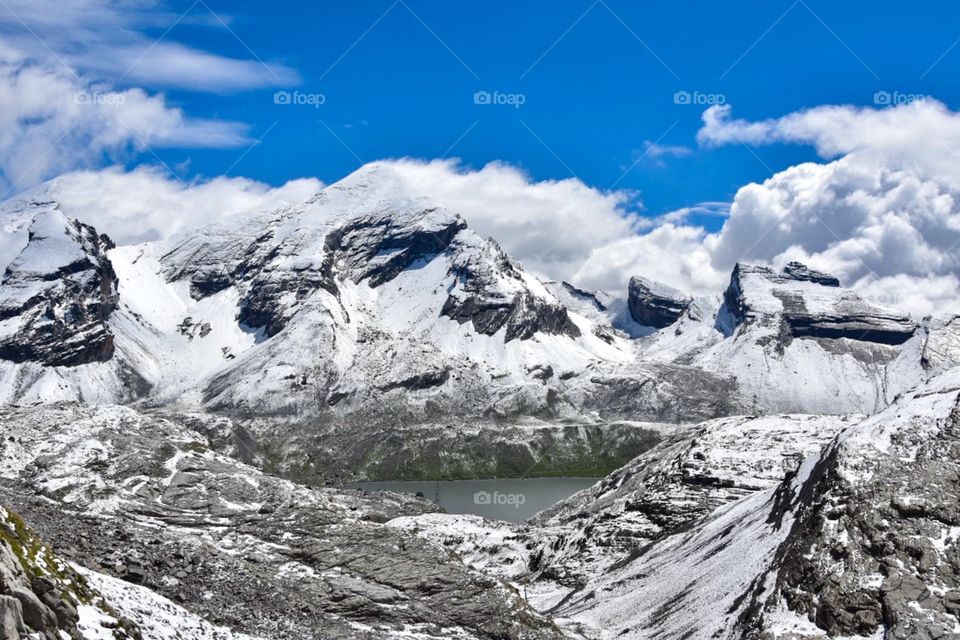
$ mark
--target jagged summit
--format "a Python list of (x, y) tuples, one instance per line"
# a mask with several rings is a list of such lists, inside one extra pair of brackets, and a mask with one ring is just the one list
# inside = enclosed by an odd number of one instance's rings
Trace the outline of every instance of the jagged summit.
[(639, 324), (660, 329), (675, 323), (691, 305), (693, 298), (676, 289), (660, 283), (652, 281), (641, 276), (633, 276), (630, 280), (628, 290), (628, 301), (631, 317)]
[(0, 318), (3, 328), (0, 338), (0, 358), (15, 362), (38, 361), (48, 366), (75, 366), (92, 362), (109, 360), (114, 353), (113, 335), (106, 322), (116, 306), (117, 278), (106, 253), (115, 246), (106, 236), (99, 235), (92, 227), (66, 218), (58, 209), (46, 209), (36, 214), (30, 227), (27, 246), (7, 268), (0, 283)]
[(735, 325), (753, 322), (782, 322), (785, 330), (792, 338), (847, 339), (893, 345), (901, 344), (910, 339), (918, 327), (908, 314), (869, 303), (851, 291), (840, 289), (838, 280), (831, 275), (811, 270), (799, 263), (791, 262), (779, 273), (767, 267), (739, 264), (734, 268), (730, 284), (724, 295), (725, 310), (730, 313)]

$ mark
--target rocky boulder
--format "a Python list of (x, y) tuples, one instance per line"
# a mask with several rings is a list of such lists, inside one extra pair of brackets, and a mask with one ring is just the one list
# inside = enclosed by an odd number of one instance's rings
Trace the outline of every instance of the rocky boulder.
[(100, 637), (105, 628), (91, 629), (89, 620), (82, 620), (77, 607), (82, 607), (91, 612), (99, 625), (109, 625), (111, 636), (117, 640), (140, 640), (140, 632), (132, 622), (115, 616), (101, 595), (89, 587), (84, 579), (69, 565), (58, 557), (24, 522), (20, 516), (0, 506), (0, 640), (39, 639), (56, 640)]

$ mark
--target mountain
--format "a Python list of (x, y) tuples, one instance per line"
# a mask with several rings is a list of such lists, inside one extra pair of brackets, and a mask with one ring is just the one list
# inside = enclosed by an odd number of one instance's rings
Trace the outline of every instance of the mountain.
[[(0, 498), (5, 555), (0, 554), (0, 622), (7, 637), (102, 638), (102, 627), (130, 637), (516, 640), (654, 638), (948, 638), (958, 634), (957, 459), (960, 317), (940, 315), (919, 320), (861, 298), (833, 276), (794, 262), (780, 268), (737, 263), (725, 291), (696, 296), (634, 274), (621, 292), (592, 291), (532, 274), (455, 211), (422, 194), (396, 168), (375, 162), (299, 204), (252, 213), (156, 242), (120, 247), (51, 197), (47, 186), (0, 205), (0, 221), (17, 232), (2, 250), (12, 255), (0, 281)], [(595, 485), (519, 525), (445, 514), (419, 497), (331, 488), (346, 480), (524, 477), (533, 474), (603, 476)]]
[[(118, 247), (94, 229), (65, 215), (42, 189), (3, 206), (0, 219), (31, 222), (25, 247), (6, 269), (0, 287), (0, 402), (22, 404), (68, 401), (136, 404), (183, 412), (206, 412), (231, 418), (255, 440), (247, 459), (307, 480), (319, 468), (328, 476), (409, 477), (469, 477), (479, 472), (514, 473), (541, 463), (562, 474), (564, 465), (579, 472), (606, 473), (650, 447), (651, 438), (624, 428), (623, 423), (690, 424), (711, 418), (750, 413), (874, 413), (939, 369), (927, 355), (955, 340), (960, 326), (947, 317), (916, 323), (905, 315), (864, 301), (833, 278), (792, 262), (783, 271), (737, 264), (726, 293), (697, 298), (637, 276), (624, 293), (592, 292), (534, 277), (491, 240), (476, 235), (461, 216), (424, 196), (390, 165), (372, 163), (302, 203), (229, 220), (164, 241)], [(471, 468), (473, 446), (491, 448), (504, 463)], [(435, 451), (455, 451), (460, 461), (439, 463)], [(529, 420), (538, 436), (508, 431)], [(354, 452), (341, 451), (344, 432), (358, 445)], [(571, 425), (591, 429), (568, 440)], [(599, 454), (600, 446), (619, 451), (613, 458)], [(550, 464), (548, 449), (567, 462)]]
[[(494, 418), (522, 415), (583, 420), (592, 416), (690, 422), (739, 410), (833, 412), (876, 410), (924, 377), (920, 355), (927, 336), (907, 317), (862, 301), (831, 277), (792, 263), (782, 272), (738, 264), (722, 300), (698, 299), (636, 276), (626, 295), (606, 294), (538, 280), (490, 240), (477, 236), (459, 215), (422, 196), (392, 167), (373, 163), (303, 203), (224, 222), (167, 241), (118, 248), (87, 225), (67, 218), (42, 192), (5, 205), (6, 217), (35, 208), (26, 247), (7, 269), (0, 286), (2, 397), (7, 403), (73, 400), (127, 402), (133, 400), (248, 416), (336, 416), (338, 420), (422, 423), (453, 415)], [(765, 367), (776, 367), (776, 380), (842, 373), (852, 388), (818, 391), (808, 384), (768, 385), (771, 376), (752, 374)], [(687, 398), (683, 406), (665, 406), (661, 398), (693, 382), (715, 392), (711, 398)], [(795, 396), (778, 397), (786, 385)], [(621, 391), (611, 399), (611, 384)]]
[(870, 303), (852, 291), (841, 288), (835, 277), (813, 271), (798, 263), (790, 263), (780, 272), (766, 267), (739, 264), (734, 267), (729, 285), (719, 300), (696, 300), (676, 322), (641, 342), (641, 358), (647, 361), (663, 361), (683, 363), (711, 373), (734, 372), (741, 404), (753, 412), (830, 414), (873, 413), (884, 408), (898, 396), (941, 370), (922, 355), (929, 344), (954, 341), (956, 326), (951, 318), (930, 318), (917, 323), (905, 313)]

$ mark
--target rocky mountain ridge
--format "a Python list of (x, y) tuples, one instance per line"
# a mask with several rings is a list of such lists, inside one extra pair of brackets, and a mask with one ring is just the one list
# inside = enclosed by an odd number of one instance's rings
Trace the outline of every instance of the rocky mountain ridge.
[[(862, 637), (949, 638), (958, 635), (957, 409), (960, 321), (955, 316), (916, 320), (863, 299), (832, 276), (793, 262), (780, 269), (738, 263), (725, 292), (695, 297), (636, 275), (623, 293), (611, 294), (538, 279), (455, 212), (423, 196), (396, 171), (374, 163), (305, 201), (155, 243), (118, 247), (37, 193), (0, 210), (32, 223), (23, 248), (0, 283), (0, 503), (21, 514), (46, 542), (29, 542), (68, 581), (34, 582), (21, 554), (0, 555), (0, 616), (6, 635), (104, 639), (104, 633), (158, 638), (476, 640), (734, 638), (785, 640)], [(465, 478), (536, 473), (605, 475), (598, 483), (521, 525), (444, 514), (418, 497), (319, 487), (352, 478)], [(94, 596), (73, 597), (82, 578)]]
[(117, 303), (117, 277), (106, 254), (114, 247), (112, 241), (89, 226), (75, 220), (69, 220), (49, 203), (38, 203), (39, 210), (30, 227), (27, 246), (6, 269), (0, 285), (5, 293), (0, 303), (0, 324), (3, 328), (0, 340), (0, 359), (17, 363), (36, 362), (48, 367), (68, 367), (111, 360), (114, 350), (113, 335), (107, 322)]
[[(425, 198), (390, 167), (374, 164), (327, 188), (303, 204), (249, 215), (244, 225), (222, 223), (163, 242), (117, 248), (84, 224), (66, 219), (54, 205), (34, 196), (38, 212), (27, 245), (0, 282), (5, 331), (0, 350), (0, 400), (7, 402), (136, 401), (245, 416), (289, 417), (356, 424), (383, 421), (422, 424), (462, 417), (510, 420), (518, 416), (586, 421), (625, 419), (690, 422), (743, 412), (872, 413), (927, 377), (923, 352), (932, 335), (951, 326), (939, 320), (920, 327), (904, 314), (865, 302), (832, 277), (793, 263), (781, 271), (737, 264), (722, 299), (696, 298), (636, 276), (621, 297), (542, 282), (505, 254), (494, 241), (477, 236), (462, 217)], [(662, 400), (694, 382), (717, 395), (666, 410)], [(849, 387), (819, 391), (807, 381), (808, 376), (836, 379), (841, 372)], [(6, 208), (22, 216), (20, 202)], [(759, 372), (771, 365), (776, 376)]]

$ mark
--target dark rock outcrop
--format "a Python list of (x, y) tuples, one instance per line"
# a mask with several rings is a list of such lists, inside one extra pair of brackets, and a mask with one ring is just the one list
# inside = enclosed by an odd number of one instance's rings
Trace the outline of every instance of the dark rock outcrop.
[(781, 273), (767, 267), (739, 264), (734, 268), (729, 285), (724, 295), (724, 306), (735, 325), (755, 322), (782, 323), (781, 333), (787, 338), (845, 339), (888, 345), (899, 345), (910, 339), (917, 330), (917, 324), (905, 313), (871, 304), (850, 291), (839, 288), (839, 282), (835, 277), (808, 269), (804, 265), (795, 262), (789, 264)]
[(628, 304), (631, 317), (636, 322), (642, 325), (659, 329), (669, 326), (678, 320), (688, 308), (692, 302), (692, 298), (678, 290), (639, 276), (635, 276), (630, 279), (628, 291)]
[(579, 327), (573, 322), (564, 306), (557, 301), (535, 295), (526, 285), (518, 268), (493, 240), (484, 240), (474, 244), (457, 244), (453, 246), (454, 263), (451, 271), (458, 283), (447, 297), (440, 313), (462, 324), (472, 322), (475, 330), (484, 335), (493, 335), (505, 327), (504, 341), (508, 342), (514, 339), (528, 340), (538, 332), (579, 337), (581, 333)]
[(805, 265), (799, 262), (794, 261), (787, 264), (783, 270), (783, 275), (791, 280), (800, 281), (806, 281), (830, 287), (840, 287), (839, 279), (830, 274), (810, 269)]
[[(958, 375), (954, 372), (935, 384), (909, 395), (900, 405), (854, 428), (827, 449), (804, 486), (789, 539), (781, 546), (777, 588), (791, 609), (815, 622), (829, 637), (873, 635), (882, 627), (883, 637), (895, 640), (928, 640), (957, 637), (956, 623), (960, 610), (960, 415), (957, 390)], [(776, 607), (774, 595), (767, 606)]]
[(28, 244), (5, 272), (0, 287), (0, 321), (12, 328), (0, 341), (0, 358), (16, 362), (38, 362), (48, 366), (72, 366), (110, 360), (114, 352), (113, 335), (106, 321), (118, 304), (117, 277), (106, 252), (114, 247), (110, 239), (85, 224), (66, 218), (58, 209), (39, 213), (30, 228)]
[(383, 212), (354, 219), (332, 231), (325, 239), (326, 258), (325, 262), (327, 269), (343, 274), (357, 282), (368, 279), (370, 286), (376, 287), (388, 282), (419, 260), (426, 260), (446, 250), (459, 232), (467, 228), (466, 222), (459, 216), (441, 209), (431, 208), (410, 214), (398, 215), (391, 212)]

